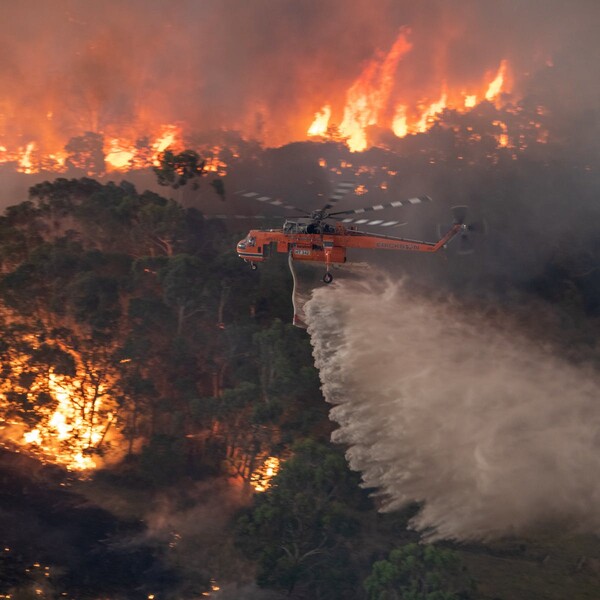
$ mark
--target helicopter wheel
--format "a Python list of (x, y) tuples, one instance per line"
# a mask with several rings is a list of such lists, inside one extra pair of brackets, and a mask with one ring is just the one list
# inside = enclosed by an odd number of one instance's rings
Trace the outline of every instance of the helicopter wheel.
[(251, 262), (250, 266), (251, 270), (256, 271), (258, 269), (258, 265), (256, 263), (252, 262)]
[(333, 281), (333, 276), (330, 272), (326, 272), (323, 277), (322, 279), (324, 283), (329, 284)]

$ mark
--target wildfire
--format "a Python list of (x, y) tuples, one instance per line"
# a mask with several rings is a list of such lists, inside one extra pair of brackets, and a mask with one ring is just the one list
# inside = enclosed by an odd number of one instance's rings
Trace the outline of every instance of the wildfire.
[[(81, 471), (96, 468), (98, 451), (117, 435), (115, 430), (108, 433), (116, 417), (116, 404), (109, 393), (111, 378), (80, 362), (73, 375), (58, 374), (52, 370), (33, 372), (24, 357), (14, 355), (11, 359), (11, 371), (17, 379), (4, 381), (0, 387), (0, 411), (7, 415), (3, 434), (41, 457), (63, 465), (69, 469)], [(27, 419), (20, 419), (8, 399), (15, 393), (23, 399), (20, 400), (36, 414), (35, 425), (27, 425)], [(31, 380), (26, 388), (20, 388), (14, 382), (27, 377)]]
[(392, 130), (397, 137), (403, 137), (407, 135), (409, 131), (408, 127), (407, 114), (407, 109), (406, 105), (400, 104), (396, 107), (396, 110), (392, 125)]
[(225, 176), (227, 173), (227, 164), (221, 157), (223, 149), (218, 146), (214, 146), (202, 153), (205, 160), (205, 171), (214, 173), (221, 177)]
[[(345, 142), (352, 152), (364, 151), (369, 146), (369, 136), (375, 137), (381, 131), (389, 131), (399, 138), (428, 131), (446, 109), (464, 113), (487, 101), (499, 108), (511, 91), (511, 67), (506, 58), (493, 65), (478, 78), (469, 82), (452, 80), (450, 74), (441, 73), (435, 83), (423, 76), (415, 77), (415, 64), (411, 62), (413, 47), (410, 29), (402, 28), (387, 48), (377, 51), (371, 59), (357, 67), (357, 76), (341, 90), (335, 90), (335, 98), (344, 98), (342, 102), (334, 103), (334, 97), (321, 97), (318, 106), (313, 106), (310, 114), (294, 115), (293, 120), (308, 137), (322, 137)], [(27, 128), (20, 127), (16, 107), (0, 111), (0, 163), (10, 163), (16, 171), (28, 174), (44, 171), (65, 172), (71, 168), (77, 168), (92, 176), (158, 166), (159, 154), (169, 147), (178, 153), (187, 147), (197, 150), (205, 162), (205, 170), (224, 176), (229, 166), (220, 158), (220, 149), (191, 147), (184, 140), (194, 134), (185, 121), (174, 123), (164, 122), (151, 106), (146, 106), (128, 122), (110, 123), (99, 109), (85, 119), (82, 115), (68, 116), (60, 106), (46, 101), (37, 113), (38, 121)], [(269, 122), (269, 112), (264, 108), (265, 127), (261, 126), (261, 131), (271, 131), (278, 128)], [(87, 123), (88, 133), (80, 130), (81, 123)], [(502, 137), (501, 146), (508, 143), (507, 137)], [(537, 137), (543, 142), (545, 138), (543, 133)]]
[[(178, 152), (184, 149), (181, 126), (172, 124), (158, 126), (154, 134), (149, 136), (142, 130), (128, 134), (122, 133), (99, 134), (104, 143), (95, 150), (103, 155), (105, 169), (110, 172), (124, 172), (134, 169), (140, 169), (159, 165), (159, 154), (169, 147)], [(0, 135), (0, 163), (14, 163), (16, 171), (28, 174), (44, 171), (65, 172), (67, 168), (67, 160), (70, 155), (65, 149), (67, 140), (45, 140), (41, 142), (32, 140), (21, 146), (12, 148), (9, 140), (4, 141)], [(80, 157), (72, 162), (80, 166), (85, 165), (85, 156), (93, 156), (94, 150), (89, 147), (81, 147), (80, 154), (84, 159)], [(222, 171), (224, 166), (220, 163), (217, 170)], [(88, 175), (94, 175), (98, 173), (87, 172)]]
[(120, 171), (129, 169), (134, 160), (136, 155), (136, 150), (134, 146), (122, 141), (117, 138), (113, 138), (108, 141), (105, 160), (111, 169)]
[[(348, 89), (339, 131), (352, 151), (364, 151), (367, 146), (367, 131), (369, 127), (374, 126), (390, 129), (398, 137), (425, 132), (432, 126), (436, 117), (448, 107), (462, 112), (474, 108), (480, 100), (497, 101), (501, 93), (508, 92), (507, 85), (509, 67), (507, 60), (502, 60), (492, 80), (483, 81), (479, 92), (451, 89), (445, 81), (437, 99), (423, 98), (415, 100), (412, 90), (397, 90), (402, 72), (401, 59), (411, 52), (412, 46), (407, 38), (408, 30), (403, 30), (399, 34), (388, 53), (378, 55), (365, 66), (360, 75)], [(326, 104), (315, 116), (314, 120), (307, 132), (308, 136), (325, 135), (329, 128), (332, 109), (330, 104)]]
[(306, 133), (310, 136), (322, 136), (326, 134), (331, 113), (331, 109), (330, 105), (325, 105), (321, 110), (315, 114), (314, 120)]
[(501, 132), (496, 138), (500, 147), (508, 147), (509, 143), (508, 131), (507, 127), (505, 123), (497, 120), (492, 123), (495, 126), (499, 128)]
[(500, 93), (502, 91), (506, 75), (507, 65), (507, 61), (503, 60), (501, 63), (495, 78), (489, 85), (485, 95), (485, 100), (491, 101), (495, 99)]
[(18, 171), (25, 173), (32, 173), (33, 171), (32, 154), (37, 145), (33, 142), (30, 142), (25, 149), (20, 155), (18, 162)]
[(438, 101), (431, 104), (424, 109), (419, 120), (414, 128), (418, 132), (426, 132), (435, 116), (443, 111), (447, 106), (447, 93), (443, 93)]
[(473, 108), (477, 103), (477, 96), (475, 95), (465, 95), (464, 102), (464, 107), (467, 108)]
[[(48, 382), (50, 390), (58, 402), (58, 406), (48, 421), (46, 429), (37, 428), (24, 434), (24, 438), (27, 443), (33, 443), (43, 447), (49, 441), (47, 437), (51, 436), (53, 441), (68, 442), (69, 456), (62, 459), (67, 461), (66, 465), (73, 469), (82, 470), (96, 467), (96, 463), (86, 451), (94, 447), (102, 440), (105, 424), (99, 424), (90, 414), (92, 408), (89, 404), (78, 409), (72, 400), (75, 395), (80, 393), (76, 383), (67, 380), (54, 374), (50, 374)], [(97, 399), (94, 408), (97, 412), (101, 409), (101, 401)], [(109, 413), (106, 418), (109, 424), (113, 420), (113, 416)], [(100, 387), (99, 391), (102, 395), (104, 390)]]
[(271, 480), (277, 475), (280, 467), (280, 458), (270, 456), (264, 461), (262, 465), (253, 472), (250, 479), (250, 485), (254, 488), (256, 492), (264, 492), (269, 488)]
[(344, 110), (344, 114), (340, 129), (341, 134), (345, 137), (350, 148), (354, 151), (363, 151), (367, 145), (366, 130), (368, 126), (376, 125), (381, 118), (381, 114), (387, 106), (394, 83), (394, 74), (400, 60), (412, 47), (406, 38), (405, 32), (401, 31), (390, 51), (382, 59), (378, 57), (367, 65), (360, 76), (347, 92), (347, 100)]
[[(27, 445), (34, 445), (46, 455), (53, 455), (55, 461), (73, 470), (84, 470), (96, 468), (97, 464), (90, 451), (101, 443), (114, 419), (114, 415), (109, 412), (103, 415), (102, 396), (106, 393), (102, 386), (98, 386), (98, 398), (93, 401), (89, 397), (90, 391), (83, 389), (81, 381), (50, 373), (47, 383), (50, 392), (57, 402), (56, 408), (44, 424), (24, 433), (23, 440)], [(87, 402), (78, 402), (82, 396)]]

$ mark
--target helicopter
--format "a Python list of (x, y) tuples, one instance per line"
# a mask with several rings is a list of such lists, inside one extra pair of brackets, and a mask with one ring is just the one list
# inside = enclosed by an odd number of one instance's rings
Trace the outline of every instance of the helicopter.
[(329, 285), (333, 280), (331, 265), (346, 263), (347, 259), (347, 249), (352, 248), (434, 253), (442, 249), (456, 236), (461, 236), (461, 253), (470, 253), (469, 233), (478, 230), (477, 224), (465, 225), (467, 206), (452, 207), (453, 221), (445, 233), (441, 232), (438, 241), (430, 242), (359, 231), (357, 226), (362, 225), (392, 228), (406, 224), (397, 220), (358, 218), (350, 216), (393, 208), (398, 208), (431, 202), (430, 196), (421, 196), (362, 208), (331, 212), (332, 207), (356, 186), (353, 182), (340, 182), (326, 204), (320, 209), (309, 212), (268, 196), (262, 196), (258, 193), (243, 190), (237, 193), (244, 197), (303, 213), (292, 220), (284, 217), (283, 227), (279, 229), (252, 229), (236, 246), (238, 256), (254, 270), (269, 257), (272, 251), (288, 254), (290, 261), (306, 261), (322, 263), (326, 266), (322, 281)]

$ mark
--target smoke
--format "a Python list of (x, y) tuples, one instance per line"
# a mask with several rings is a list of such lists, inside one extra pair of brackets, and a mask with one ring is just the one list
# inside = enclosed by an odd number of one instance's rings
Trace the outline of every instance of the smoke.
[(231, 529), (237, 512), (251, 502), (251, 491), (238, 480), (219, 478), (170, 489), (168, 493), (157, 494), (149, 504), (144, 519), (147, 528), (141, 536), (133, 540), (133, 544), (156, 543), (167, 550), (165, 555), (166, 563), (175, 568), (182, 578), (183, 588), (192, 587), (203, 579), (220, 588), (218, 598), (265, 598), (250, 585), (254, 577), (253, 566), (241, 556), (235, 547)]
[(339, 123), (346, 92), (368, 60), (389, 49), (402, 27), (410, 28), (413, 49), (396, 74), (397, 93), (414, 99), (439, 96), (441, 83), (466, 85), (494, 72), (503, 57), (512, 61), (517, 79), (525, 80), (551, 60), (560, 64), (560, 57), (567, 57), (561, 87), (577, 99), (598, 88), (586, 65), (596, 64), (599, 7), (593, 0), (566, 3), (556, 0), (505, 3), (465, 0), (451, 4), (439, 1), (355, 0), (350, 11), (342, 0), (327, 0), (317, 3), (301, 0), (238, 2), (234, 0), (109, 0), (101, 3), (33, 0), (4, 6), (0, 34), (3, 61), (0, 67), (0, 134), (25, 144), (31, 139), (64, 140), (84, 132), (131, 127), (177, 121), (197, 131), (219, 127), (238, 130), (274, 145), (303, 138), (315, 112), (328, 102), (334, 108), (334, 119)]
[(573, 365), (534, 339), (528, 339), (511, 326), (467, 311), (457, 303), (411, 291), (407, 283), (372, 280), (335, 282), (330, 288), (316, 290), (304, 309), (326, 400), (334, 405), (330, 417), (340, 425), (333, 435), (334, 441), (348, 445), (347, 457), (351, 468), (361, 472), (365, 487), (375, 489), (384, 510), (394, 510), (414, 501), (423, 505), (411, 525), (429, 539), (483, 539), (519, 533), (556, 520), (576, 531), (600, 532), (600, 422), (598, 377), (588, 367)]

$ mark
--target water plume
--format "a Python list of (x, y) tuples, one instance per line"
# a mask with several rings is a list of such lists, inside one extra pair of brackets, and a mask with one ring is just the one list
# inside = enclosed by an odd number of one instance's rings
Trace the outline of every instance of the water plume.
[(598, 376), (590, 368), (572, 365), (539, 342), (486, 317), (467, 312), (456, 303), (412, 291), (407, 283), (373, 279), (343, 280), (316, 290), (304, 309), (326, 400), (334, 405), (330, 417), (339, 424), (332, 440), (348, 445), (347, 456), (351, 468), (362, 473), (364, 486), (375, 489), (383, 510), (392, 511), (414, 501), (422, 507), (410, 524), (428, 539), (485, 539), (523, 532), (556, 520), (573, 531), (600, 532), (600, 421)]

